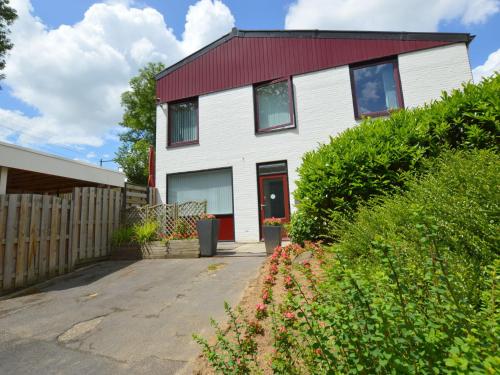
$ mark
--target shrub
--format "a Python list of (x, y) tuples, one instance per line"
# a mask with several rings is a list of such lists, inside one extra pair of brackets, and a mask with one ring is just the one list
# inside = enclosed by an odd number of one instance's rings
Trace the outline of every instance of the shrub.
[(134, 232), (132, 227), (121, 227), (114, 231), (112, 235), (111, 242), (112, 246), (114, 246), (118, 247), (122, 245), (127, 244), (133, 241)]
[(147, 221), (144, 223), (133, 226), (134, 239), (139, 245), (144, 245), (149, 242), (156, 240), (159, 226), (156, 221)]
[[(500, 263), (498, 259), (500, 199), (500, 157), (493, 152), (484, 150), (471, 152), (446, 153), (432, 169), (433, 173), (418, 181), (409, 181), (407, 192), (380, 199), (377, 206), (363, 207), (356, 215), (353, 222), (346, 224), (339, 244), (334, 247), (335, 259), (329, 266), (329, 276), (311, 309), (319, 320), (327, 320), (330, 330), (324, 334), (333, 338), (328, 344), (328, 353), (334, 356), (336, 364), (343, 373), (353, 368), (370, 373), (382, 373), (394, 371), (400, 373), (492, 373), (500, 364), (498, 353), (500, 338), (497, 282)], [(339, 332), (335, 327), (344, 327)]]
[(443, 151), (450, 149), (496, 148), (500, 125), (500, 74), (476, 84), (464, 84), (462, 90), (453, 90), (451, 94), (443, 93), (441, 99), (421, 108), (396, 111), (387, 118), (366, 119), (358, 126), (349, 129), (316, 150), (306, 153), (298, 171), (299, 177), (294, 195), (298, 203), (298, 211), (293, 218), (290, 233), (294, 241), (299, 242), (309, 239), (316, 239), (328, 234), (330, 225), (344, 215), (351, 215), (360, 204), (373, 197), (392, 192), (405, 185), (413, 176), (425, 170), (425, 160), (437, 156)]
[[(278, 246), (270, 258), (261, 302), (257, 305), (255, 316), (264, 327), (271, 321), (271, 331), (265, 331), (273, 345), (270, 362), (274, 374), (494, 374), (500, 366), (500, 314), (498, 284), (500, 268), (499, 250), (500, 178), (500, 157), (490, 150), (445, 152), (430, 168), (432, 173), (419, 180), (413, 179), (407, 182), (407, 190), (365, 206), (355, 216), (353, 222), (347, 222), (339, 233), (341, 241), (331, 248), (331, 252), (325, 255), (319, 246), (308, 243), (304, 249), (297, 245)], [(224, 363), (255, 363), (257, 347), (248, 352), (234, 331), (243, 329), (233, 321), (227, 334), (218, 330), (216, 344), (210, 345), (203, 341), (204, 352), (211, 364), (222, 373), (252, 373), (253, 369), (246, 367), (238, 369), (224, 367)], [(305, 250), (311, 250), (314, 259), (300, 263), (290, 260)], [(275, 300), (272, 288), (281, 288), (286, 294), (281, 302)], [(322, 274), (313, 264), (316, 260), (326, 261)]]

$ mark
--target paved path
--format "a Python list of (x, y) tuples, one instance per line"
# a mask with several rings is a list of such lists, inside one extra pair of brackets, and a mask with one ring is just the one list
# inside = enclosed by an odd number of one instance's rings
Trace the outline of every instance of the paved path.
[(224, 245), (219, 257), (182, 260), (109, 261), (100, 263), (56, 279), (40, 288), (38, 293), (0, 301), (0, 374), (158, 374), (189, 373), (190, 361), (199, 353), (199, 346), (192, 341), (192, 333), (208, 334), (212, 331), (209, 325), (209, 317), (224, 321), (223, 301), (227, 301), (233, 305), (238, 302), (248, 281), (257, 275), (257, 271), (264, 259), (262, 244), (239, 246)]

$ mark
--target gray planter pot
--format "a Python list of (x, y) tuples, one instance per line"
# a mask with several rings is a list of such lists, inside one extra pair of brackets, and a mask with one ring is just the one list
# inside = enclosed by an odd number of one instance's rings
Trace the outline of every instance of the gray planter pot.
[(205, 219), (197, 221), (197, 229), (200, 248), (200, 256), (206, 256), (208, 257), (216, 255), (219, 231), (219, 219)]
[(282, 226), (266, 226), (265, 224), (262, 228), (263, 234), (266, 250), (267, 255), (271, 255), (276, 247), (281, 245), (282, 237)]

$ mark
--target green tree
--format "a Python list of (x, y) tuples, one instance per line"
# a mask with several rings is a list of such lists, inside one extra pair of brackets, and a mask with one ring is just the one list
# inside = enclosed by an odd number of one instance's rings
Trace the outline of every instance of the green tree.
[(149, 63), (143, 68), (139, 70), (139, 74), (131, 79), (129, 83), (131, 90), (124, 92), (121, 97), (121, 104), (125, 111), (120, 125), (128, 129), (128, 130), (119, 136), (122, 143), (117, 152), (115, 160), (122, 167), (130, 182), (140, 184), (146, 184), (148, 176), (148, 154), (149, 146), (155, 144), (156, 116), (156, 85), (155, 76), (166, 67), (159, 61), (158, 63)]
[(1, 72), (4, 69), (6, 64), (5, 59), (6, 53), (14, 46), (8, 38), (8, 35), (10, 32), (9, 26), (13, 23), (17, 16), (16, 10), (9, 6), (9, 0), (0, 0), (0, 80), (6, 77)]

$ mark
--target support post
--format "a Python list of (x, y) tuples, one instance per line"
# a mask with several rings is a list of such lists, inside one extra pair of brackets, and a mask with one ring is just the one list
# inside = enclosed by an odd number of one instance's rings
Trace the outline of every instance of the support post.
[(6, 167), (0, 167), (0, 195), (5, 195), (6, 193), (7, 184), (8, 168)]

